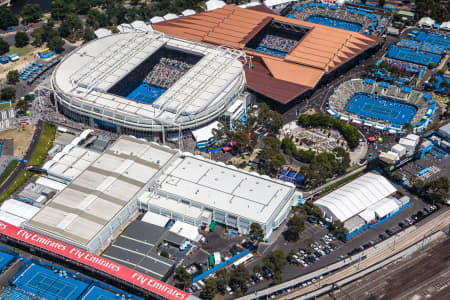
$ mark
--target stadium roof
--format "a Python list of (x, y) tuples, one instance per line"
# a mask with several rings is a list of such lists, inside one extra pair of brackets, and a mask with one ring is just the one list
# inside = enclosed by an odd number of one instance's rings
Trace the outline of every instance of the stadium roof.
[(320, 199), (314, 202), (314, 204), (320, 207), (324, 212), (327, 217), (330, 217), (334, 220), (339, 220), (343, 222), (365, 210), (374, 204), (396, 192), (395, 187), (385, 178), (383, 176), (372, 173), (367, 173), (342, 187), (326, 195)]
[[(174, 37), (170, 37), (158, 32), (150, 31), (146, 33), (132, 33), (116, 34), (92, 41), (80, 47), (64, 58), (53, 73), (52, 82), (55, 92), (77, 110), (91, 116), (103, 113), (109, 120), (129, 124), (153, 131), (162, 131), (161, 124), (173, 131), (186, 128), (198, 127), (209, 122), (223, 111), (229, 103), (232, 96), (244, 86), (244, 77), (243, 66), (239, 59), (245, 53), (236, 50), (223, 47), (213, 47), (209, 45)], [(123, 79), (156, 52), (163, 47), (195, 54), (202, 57), (194, 66), (152, 103), (143, 103), (113, 94), (109, 90)]]
[(127, 137), (121, 137), (106, 151), (81, 172), (66, 188), (47, 203), (27, 224), (28, 228), (42, 232), (59, 239), (84, 248), (88, 248), (89, 244), (115, 217), (119, 215), (129, 202), (159, 170), (162, 166), (168, 162), (177, 152), (166, 147)]
[[(256, 59), (254, 69), (245, 68), (249, 88), (280, 102), (287, 103), (307, 90), (316, 86), (323, 75), (334, 70), (379, 42), (380, 38), (294, 19), (283, 17), (267, 12), (225, 5), (225, 6), (214, 10), (159, 23), (154, 25), (154, 29), (168, 34), (196, 41), (209, 43), (217, 45), (225, 45), (244, 50)], [(272, 21), (280, 21), (288, 26), (295, 25), (310, 29), (289, 54), (282, 58), (259, 52), (245, 47), (248, 42), (266, 25)]]

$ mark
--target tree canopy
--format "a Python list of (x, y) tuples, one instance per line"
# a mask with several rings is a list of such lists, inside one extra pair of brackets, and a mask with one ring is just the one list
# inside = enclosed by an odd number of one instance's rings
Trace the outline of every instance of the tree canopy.
[(297, 215), (295, 215), (289, 219), (287, 223), (287, 229), (284, 233), (284, 236), (286, 240), (296, 242), (294, 241), (298, 241), (300, 237), (300, 233), (304, 230), (304, 220), (301, 216)]
[(325, 113), (317, 113), (312, 115), (303, 114), (299, 117), (298, 121), (300, 125), (307, 127), (311, 126), (330, 127), (335, 129), (339, 131), (343, 136), (347, 142), (350, 148), (356, 148), (359, 144), (359, 134), (358, 130), (355, 126), (348, 124), (336, 119)]
[(9, 52), (9, 44), (7, 42), (0, 38), (0, 55), (2, 55), (8, 52)]
[(19, 82), (19, 72), (16, 70), (12, 70), (7, 73), (7, 79), (8, 83), (13, 84), (17, 84), (15, 83)]
[(177, 268), (175, 273), (175, 277), (185, 288), (190, 286), (192, 284), (192, 280), (191, 276), (183, 266), (181, 266)]
[(218, 291), (217, 286), (216, 280), (213, 278), (209, 278), (204, 281), (205, 285), (202, 289), (200, 296), (202, 299), (209, 300), (213, 299), (217, 292)]
[(19, 48), (25, 47), (29, 42), (29, 38), (27, 34), (24, 32), (20, 31), (16, 33), (15, 38), (15, 46)]
[(5, 6), (1, 6), (3, 7), (0, 7), (0, 29), (6, 30), (9, 27), (18, 25), (19, 21), (18, 20), (18, 16), (14, 13), (13, 13), (11, 9)]
[(4, 88), (1, 90), (0, 96), (1, 94), (1, 99), (7, 101), (15, 100), (16, 95), (16, 91), (15, 87), (11, 86), (8, 86)]
[(254, 239), (258, 241), (262, 240), (264, 237), (264, 232), (260, 224), (256, 223), (252, 223), (250, 226), (250, 236)]
[(33, 23), (39, 21), (42, 15), (42, 11), (39, 4), (36, 4), (28, 2), (23, 7), (21, 11), (22, 22), (25, 24)]

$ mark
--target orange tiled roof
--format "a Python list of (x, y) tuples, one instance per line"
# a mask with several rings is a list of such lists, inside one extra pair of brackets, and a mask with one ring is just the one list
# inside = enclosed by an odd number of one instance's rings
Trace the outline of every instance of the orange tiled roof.
[[(262, 11), (251, 10), (228, 5), (221, 8), (214, 10), (158, 23), (152, 25), (154, 29), (171, 35), (202, 42), (220, 45), (225, 45), (240, 49), (255, 57), (259, 57), (275, 79), (282, 80), (306, 87), (312, 88), (317, 84), (324, 74), (332, 71), (352, 58), (378, 43), (379, 38), (331, 27), (311, 23), (279, 16)], [(273, 20), (302, 26), (310, 29), (290, 53), (283, 58), (270, 55), (244, 48), (247, 43), (267, 24)]]

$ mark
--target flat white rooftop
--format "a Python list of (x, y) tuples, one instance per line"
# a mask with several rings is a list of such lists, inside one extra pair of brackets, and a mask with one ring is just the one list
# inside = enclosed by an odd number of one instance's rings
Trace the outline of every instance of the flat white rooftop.
[[(201, 205), (223, 211), (262, 223), (266, 223), (276, 209), (285, 204), (286, 200), (292, 193), (294, 187), (290, 184), (253, 174), (215, 162), (192, 156), (177, 157), (172, 164), (159, 179), (159, 188), (157, 193), (176, 195)], [(156, 199), (151, 199), (150, 203), (157, 204)]]
[(128, 137), (121, 137), (104, 153), (100, 155), (63, 190), (47, 203), (26, 225), (31, 229), (37, 229), (73, 242), (77, 244), (86, 245), (106, 226), (110, 223), (156, 173), (159, 169), (171, 159), (177, 152), (166, 147)]

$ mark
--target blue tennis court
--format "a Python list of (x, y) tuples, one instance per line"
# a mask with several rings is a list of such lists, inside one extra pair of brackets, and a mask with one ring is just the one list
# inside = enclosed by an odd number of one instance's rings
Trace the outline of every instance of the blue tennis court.
[(116, 300), (118, 297), (113, 293), (109, 291), (107, 291), (96, 286), (91, 286), (88, 290), (80, 299), (81, 300)]
[(24, 270), (13, 282), (18, 288), (49, 300), (66, 300), (77, 299), (83, 292), (87, 288), (88, 284), (70, 277), (63, 277), (60, 273), (56, 273), (51, 270), (35, 264), (32, 264)]
[(311, 15), (305, 20), (308, 22), (338, 28), (347, 30), (357, 32), (361, 31), (362, 27), (362, 25), (357, 23), (352, 22), (334, 18), (326, 16), (320, 15)]
[(437, 65), (438, 65), (441, 59), (440, 55), (425, 53), (418, 51), (410, 49), (398, 47), (394, 45), (388, 49), (387, 57), (403, 61), (405, 61), (417, 64), (428, 66), (431, 61)]
[(152, 103), (162, 95), (166, 90), (162, 88), (156, 86), (143, 83), (142, 83), (135, 89), (129, 93), (129, 94), (125, 97), (132, 100), (134, 100), (145, 103)]
[(16, 258), (12, 255), (2, 252), (0, 252), (0, 272)]
[(429, 43), (443, 47), (446, 49), (450, 49), (450, 39), (443, 36), (438, 36), (433, 34), (429, 34), (423, 31), (422, 31), (415, 37), (416, 41)]
[(355, 93), (346, 105), (345, 110), (361, 116), (387, 121), (391, 123), (404, 124), (407, 122), (411, 122), (417, 111), (417, 108), (413, 105), (395, 100), (387, 97), (377, 96), (372, 94), (362, 93)]

